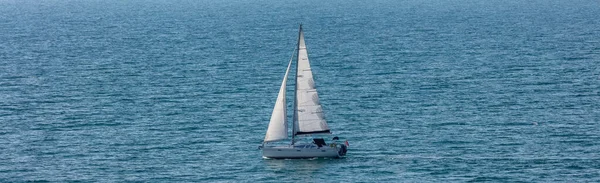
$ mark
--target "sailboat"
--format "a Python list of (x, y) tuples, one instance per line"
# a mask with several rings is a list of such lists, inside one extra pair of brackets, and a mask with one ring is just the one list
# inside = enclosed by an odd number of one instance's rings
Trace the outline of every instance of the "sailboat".
[[(323, 137), (332, 136), (331, 131), (327, 124), (318, 96), (309, 61), (302, 25), (300, 26), (297, 46), (288, 64), (272, 113), (266, 134), (263, 143), (259, 147), (262, 151), (263, 157), (277, 159), (310, 158), (339, 158), (345, 156), (348, 145), (347, 141), (342, 143), (338, 137), (334, 137), (330, 140)], [(293, 121), (291, 139), (291, 143), (276, 145), (276, 143), (288, 139), (288, 122), (286, 96), (286, 90), (288, 77), (293, 61), (294, 55), (297, 55), (293, 107)]]

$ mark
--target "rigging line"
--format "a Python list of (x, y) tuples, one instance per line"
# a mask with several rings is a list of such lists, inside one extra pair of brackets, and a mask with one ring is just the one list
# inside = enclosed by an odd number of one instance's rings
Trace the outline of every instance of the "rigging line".
[(292, 62), (297, 49), (298, 48), (294, 48), (294, 49), (290, 58), (290, 61), (288, 62)]

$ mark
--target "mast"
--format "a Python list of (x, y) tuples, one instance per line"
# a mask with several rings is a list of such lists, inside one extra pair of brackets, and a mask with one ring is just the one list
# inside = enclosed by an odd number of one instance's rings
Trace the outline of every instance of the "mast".
[[(297, 60), (296, 65), (295, 79), (294, 96), (293, 120), (292, 123), (292, 140), (291, 145), (294, 145), (295, 141), (296, 132), (295, 131), (295, 127), (294, 127), (297, 122), (297, 117), (298, 119), (297, 112), (297, 105), (298, 103), (297, 98), (298, 78), (298, 62)], [(297, 46), (296, 51), (297, 49), (296, 56), (297, 54), (297, 59), (299, 59), (298, 54), (299, 56), (300, 46), (300, 41), (302, 30), (302, 24), (299, 25), (298, 39)]]

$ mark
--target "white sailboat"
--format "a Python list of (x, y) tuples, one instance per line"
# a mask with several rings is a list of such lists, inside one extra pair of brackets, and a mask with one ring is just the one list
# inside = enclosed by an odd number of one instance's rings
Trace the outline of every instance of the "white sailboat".
[(287, 82), (289, 73), (293, 60), (293, 55), (288, 64), (270, 120), (263, 144), (259, 147), (262, 151), (263, 157), (280, 159), (281, 158), (338, 158), (344, 156), (347, 151), (347, 140), (343, 144), (337, 137), (333, 137), (328, 143), (324, 137), (311, 138), (303, 143), (302, 138), (306, 138), (314, 136), (331, 135), (331, 132), (324, 117), (315, 86), (314, 82), (302, 29), (302, 25), (300, 25), (298, 43), (295, 52), (297, 56), (295, 81), (293, 111), (293, 120), (291, 140), (291, 144), (273, 145), (277, 142), (280, 142), (288, 138), (288, 133), (286, 93)]

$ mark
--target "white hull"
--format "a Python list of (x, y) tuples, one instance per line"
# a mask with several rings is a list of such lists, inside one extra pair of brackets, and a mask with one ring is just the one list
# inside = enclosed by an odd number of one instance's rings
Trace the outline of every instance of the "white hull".
[(298, 145), (294, 146), (289, 145), (285, 146), (266, 146), (262, 147), (262, 151), (263, 157), (277, 159), (286, 159), (309, 158), (339, 158), (345, 155), (345, 148), (343, 152), (342, 151), (341, 146), (337, 146), (333, 147), (329, 146), (324, 146), (319, 148), (315, 146), (307, 145)]

